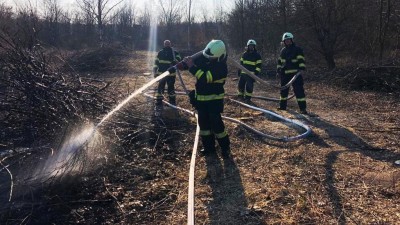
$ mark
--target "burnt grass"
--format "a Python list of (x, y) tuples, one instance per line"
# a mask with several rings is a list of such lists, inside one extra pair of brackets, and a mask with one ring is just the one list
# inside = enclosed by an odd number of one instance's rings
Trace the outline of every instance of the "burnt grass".
[[(254, 99), (254, 104), (308, 125), (312, 130), (311, 136), (292, 142), (281, 142), (264, 139), (240, 126), (226, 121), (227, 130), (231, 138), (232, 156), (222, 159), (219, 149), (215, 154), (205, 157), (197, 156), (195, 178), (195, 219), (197, 224), (383, 224), (396, 224), (400, 219), (400, 168), (393, 163), (400, 159), (399, 128), (398, 108), (400, 108), (399, 91), (393, 83), (399, 82), (398, 67), (377, 68), (373, 73), (367, 67), (363, 69), (345, 69), (327, 72), (321, 69), (310, 69), (304, 78), (310, 116), (299, 115), (295, 100), (290, 100), (287, 112), (276, 111), (277, 102)], [(60, 177), (51, 177), (46, 182), (28, 181), (33, 175), (28, 171), (33, 171), (57, 150), (56, 145), (42, 145), (23, 151), (14, 146), (13, 153), (0, 158), (0, 224), (187, 224), (187, 196), (189, 167), (196, 127), (195, 119), (191, 115), (165, 107), (161, 116), (155, 116), (153, 100), (141, 95), (127, 104), (99, 129), (102, 137), (101, 143), (86, 147), (76, 163), (84, 163), (79, 171), (69, 172)], [(114, 59), (106, 66), (107, 70), (92, 72), (98, 77), (103, 77), (113, 82), (107, 92), (118, 103), (150, 79), (146, 65), (146, 52), (134, 52), (129, 57), (113, 54)], [(302, 132), (257, 112), (242, 107), (230, 101), (226, 101), (225, 115), (239, 119), (267, 133), (277, 136), (292, 136)], [(263, 87), (256, 83), (254, 95), (279, 98), (279, 91), (272, 87)], [(236, 69), (231, 67), (225, 90), (229, 93), (236, 93)], [(179, 95), (177, 101), (179, 106), (191, 109), (187, 97)], [(194, 78), (184, 71), (183, 76), (188, 88), (193, 88)], [(277, 83), (274, 77), (263, 76), (271, 84)], [(377, 79), (377, 70), (382, 71), (382, 76)], [(87, 73), (89, 65), (80, 68)], [(176, 88), (182, 90), (177, 79)], [(82, 55), (81, 59), (87, 58), (91, 55)], [(391, 81), (382, 81), (386, 76)], [(96, 155), (95, 159), (89, 153)]]

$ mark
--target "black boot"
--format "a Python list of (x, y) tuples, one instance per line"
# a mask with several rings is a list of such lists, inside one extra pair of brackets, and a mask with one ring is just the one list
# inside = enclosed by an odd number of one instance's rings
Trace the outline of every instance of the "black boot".
[(217, 139), (218, 142), (221, 149), (222, 156), (225, 157), (229, 157), (230, 155), (230, 140), (228, 135), (220, 139)]
[(156, 100), (156, 104), (155, 102), (156, 106), (161, 106), (162, 104), (163, 99), (159, 98), (157, 98)]
[(306, 101), (298, 101), (298, 104), (300, 111), (301, 114), (308, 114), (306, 108)]
[(204, 148), (200, 150), (200, 153), (203, 155), (207, 155), (211, 153), (216, 151), (215, 146), (215, 136), (213, 135), (208, 135), (206, 136), (201, 136), (203, 147)]
[(176, 105), (176, 97), (171, 97), (170, 95), (169, 99), (169, 103), (173, 105)]
[(286, 110), (287, 106), (287, 100), (280, 100), (280, 104), (278, 108), (276, 109), (281, 110)]

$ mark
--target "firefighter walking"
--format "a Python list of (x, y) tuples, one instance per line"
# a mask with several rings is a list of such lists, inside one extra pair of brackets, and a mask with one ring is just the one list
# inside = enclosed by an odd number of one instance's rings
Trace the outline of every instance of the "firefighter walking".
[[(256, 41), (251, 39), (247, 43), (246, 50), (243, 54), (240, 60), (240, 64), (250, 71), (257, 75), (261, 72), (261, 68), (262, 62), (261, 55), (257, 52), (256, 47)], [(246, 102), (250, 102), (253, 94), (254, 84), (255, 80), (244, 72), (245, 71), (238, 70), (238, 74), (240, 77), (238, 84), (238, 95), (239, 99), (243, 99)]]
[[(203, 146), (201, 152), (205, 155), (216, 151), (215, 144), (215, 138), (218, 142), (223, 156), (226, 157), (230, 155), (230, 141), (221, 116), (224, 106), (224, 101), (223, 101), (225, 94), (224, 85), (227, 77), (228, 71), (226, 62), (227, 58), (226, 50), (224, 42), (220, 40), (213, 40), (207, 44), (200, 57), (193, 59), (187, 56), (182, 63), (177, 64), (178, 69), (188, 69), (190, 73), (194, 75), (196, 79), (195, 90), (189, 93), (190, 101), (197, 111), (198, 113), (198, 121), (200, 128), (200, 135)], [(174, 72), (175, 68), (171, 68), (170, 72)]]
[[(172, 66), (182, 59), (181, 58), (180, 54), (176, 51), (172, 49), (170, 40), (164, 40), (164, 48), (158, 52), (154, 65), (153, 69), (154, 77), (156, 77), (166, 71)], [(172, 73), (164, 78), (160, 80), (158, 86), (156, 96), (156, 105), (162, 105), (163, 95), (166, 84), (168, 87), (167, 91), (168, 93), (168, 99), (170, 104), (176, 105), (175, 83), (176, 73)]]
[[(294, 75), (300, 71), (303, 74), (306, 68), (305, 63), (305, 59), (303, 51), (300, 47), (296, 46), (293, 40), (294, 37), (292, 33), (287, 32), (282, 35), (282, 40), (284, 47), (281, 51), (277, 66), (277, 73), (280, 77), (281, 82), (281, 86), (286, 85), (294, 76)], [(303, 78), (301, 73), (297, 78), (292, 84), (293, 88), (301, 114), (307, 114), (306, 105), (306, 97), (303, 85), (304, 85)], [(280, 91), (280, 104), (277, 110), (286, 110), (289, 90), (289, 87), (285, 89)]]

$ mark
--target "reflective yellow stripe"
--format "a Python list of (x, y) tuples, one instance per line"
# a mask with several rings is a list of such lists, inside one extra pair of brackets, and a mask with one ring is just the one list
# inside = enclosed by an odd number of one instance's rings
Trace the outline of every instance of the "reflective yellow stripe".
[(224, 97), (224, 93), (218, 95), (212, 94), (214, 95), (197, 95), (196, 98), (198, 101), (207, 101), (216, 100), (223, 99)]
[(284, 63), (286, 62), (286, 59), (280, 58), (279, 58), (283, 64)]
[(248, 65), (256, 65), (256, 62), (254, 62), (245, 60), (244, 59), (243, 64)]
[(213, 77), (210, 71), (207, 71), (206, 75), (207, 81), (207, 83), (212, 83), (213, 79)]
[(305, 68), (305, 64), (304, 63), (300, 63), (299, 66), (299, 67), (304, 68)]
[(163, 60), (159, 60), (159, 63), (166, 64), (171, 64), (172, 62), (173, 61)]
[(292, 59), (291, 62), (296, 63), (299, 61), (296, 59)]
[(208, 136), (212, 134), (211, 131), (212, 130), (200, 130), (199, 134), (201, 135), (199, 136)]
[(305, 102), (306, 100), (306, 98), (298, 98), (297, 101), (300, 102)]
[(277, 69), (278, 69), (283, 67), (281, 65), (277, 65)]
[(295, 73), (299, 70), (295, 69), (291, 69), (293, 70), (285, 70), (285, 74), (288, 74)]
[(205, 72), (199, 69), (195, 74), (195, 77), (198, 79), (202, 78), (201, 77), (204, 73)]
[(289, 98), (285, 97), (280, 97), (280, 100), (287, 100)]
[(262, 60), (258, 60), (257, 59), (256, 64), (258, 64), (262, 63)]
[(256, 71), (260, 72), (262, 70), (260, 68), (256, 68)]
[(300, 59), (304, 59), (302, 60), (306, 59), (303, 57), (305, 56), (299, 55), (295, 58)]
[(246, 97), (247, 96), (250, 96), (251, 98), (252, 94), (252, 93), (245, 92)]
[(217, 139), (220, 139), (226, 137), (228, 135), (225, 129), (224, 131), (220, 133), (216, 133), (215, 135)]
[(238, 90), (238, 95), (243, 96), (245, 94), (243, 92), (239, 91)]
[(212, 83), (224, 83), (226, 79), (227, 78), (223, 78), (219, 80), (216, 80)]

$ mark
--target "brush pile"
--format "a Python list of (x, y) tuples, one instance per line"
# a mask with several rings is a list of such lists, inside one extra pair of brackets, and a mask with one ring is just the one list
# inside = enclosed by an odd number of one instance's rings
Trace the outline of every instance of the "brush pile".
[(40, 45), (36, 45), (30, 49), (23, 48), (17, 41), (1, 36), (0, 39), (0, 103), (0, 147), (9, 148), (15, 146), (30, 146), (35, 140), (39, 140), (45, 137), (51, 138), (55, 134), (59, 133), (61, 128), (65, 126), (68, 122), (75, 121), (97, 115), (107, 110), (110, 101), (103, 93), (110, 83), (105, 82), (102, 80), (84, 77), (72, 72), (62, 72), (53, 65), (48, 56)]

